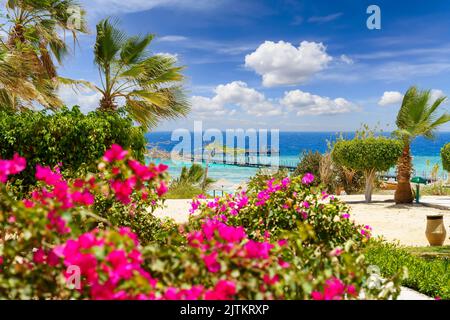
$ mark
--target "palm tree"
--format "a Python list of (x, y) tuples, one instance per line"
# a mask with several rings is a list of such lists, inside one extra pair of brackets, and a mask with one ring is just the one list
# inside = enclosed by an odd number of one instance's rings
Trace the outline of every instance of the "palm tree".
[(412, 168), (412, 161), (410, 147), (411, 142), (418, 136), (423, 136), (428, 139), (433, 139), (437, 128), (441, 125), (450, 121), (450, 114), (446, 113), (439, 116), (437, 113), (439, 107), (446, 99), (446, 97), (440, 97), (434, 101), (430, 101), (431, 95), (430, 90), (420, 91), (414, 86), (409, 88), (405, 95), (397, 117), (396, 123), (398, 128), (394, 134), (404, 142), (404, 149), (397, 166), (397, 180), (398, 184), (395, 194), (395, 201), (397, 204), (404, 203), (413, 203), (413, 197), (410, 183)]
[[(53, 58), (60, 64), (63, 58), (68, 52), (68, 47), (65, 38), (66, 31), (71, 33), (75, 44), (78, 32), (85, 33), (87, 30), (84, 11), (79, 3), (73, 0), (8, 0), (6, 4), (10, 28), (7, 32), (8, 36), (7, 46), (11, 49), (19, 49), (25, 45), (31, 46), (34, 50), (33, 54), (29, 54), (29, 58), (37, 60), (40, 63), (48, 78), (53, 79), (57, 77), (57, 73)], [(78, 8), (76, 13), (73, 8)], [(76, 24), (72, 19), (77, 19)]]
[(190, 109), (189, 104), (184, 94), (180, 84), (184, 77), (181, 73), (182, 67), (175, 66), (176, 59), (166, 55), (150, 55), (147, 50), (154, 36), (149, 34), (142, 37), (136, 36), (128, 37), (116, 27), (116, 23), (106, 19), (97, 24), (97, 37), (94, 50), (95, 62), (98, 67), (102, 82), (101, 88), (96, 86), (91, 86), (101, 93), (103, 97), (100, 102), (100, 110), (107, 111), (117, 111), (119, 99), (123, 101), (130, 116), (147, 128), (156, 125), (160, 119), (173, 118), (186, 115)]
[(174, 181), (175, 184), (180, 184), (191, 185), (195, 187), (200, 187), (204, 191), (208, 189), (216, 180), (206, 177), (206, 171), (201, 165), (197, 164), (193, 164), (188, 170), (184, 165), (179, 178)]
[[(8, 36), (5, 42), (1, 38), (0, 59), (0, 68), (3, 75), (0, 79), (0, 99), (1, 107), (16, 110), (32, 107), (36, 101), (45, 107), (55, 109), (63, 104), (56, 94), (57, 89), (60, 82), (53, 59), (60, 63), (68, 51), (68, 47), (65, 40), (65, 33), (70, 32), (73, 36), (74, 42), (76, 42), (78, 32), (86, 32), (86, 26), (84, 18), (84, 12), (77, 2), (72, 0), (7, 0), (6, 5), (7, 13), (5, 26), (10, 28), (2, 31)], [(80, 8), (76, 13), (77, 22), (73, 23), (74, 8)], [(70, 79), (63, 79), (66, 83)]]
[(33, 61), (26, 59), (26, 56), (16, 51), (10, 51), (0, 46), (0, 109), (3, 110), (17, 111), (26, 108), (32, 108), (35, 101), (44, 106), (52, 109), (62, 104), (55, 92), (52, 82), (46, 78), (40, 77), (39, 68)]

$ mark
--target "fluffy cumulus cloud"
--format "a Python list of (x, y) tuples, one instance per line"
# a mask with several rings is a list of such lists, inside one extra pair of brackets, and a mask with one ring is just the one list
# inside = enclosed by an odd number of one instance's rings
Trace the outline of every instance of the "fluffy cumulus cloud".
[(323, 97), (299, 90), (294, 90), (285, 93), (284, 97), (280, 101), (281, 105), (285, 106), (290, 112), (296, 112), (298, 116), (305, 115), (314, 115), (335, 114), (339, 114), (357, 111), (360, 109), (357, 105), (343, 98), (331, 99), (327, 97)]
[(253, 70), (263, 78), (263, 85), (267, 87), (301, 84), (306, 82), (313, 76), (327, 67), (328, 64), (333, 58), (327, 54), (325, 46), (322, 43), (303, 41), (298, 48), (288, 42), (280, 41), (276, 43), (271, 41), (267, 41), (262, 44), (252, 53), (246, 56), (245, 61), (245, 66)]
[(378, 103), (378, 105), (383, 106), (393, 105), (401, 103), (403, 99), (403, 94), (397, 91), (386, 91), (380, 99)]
[(192, 108), (195, 115), (202, 116), (216, 116), (231, 115), (236, 113), (236, 107), (240, 108), (246, 113), (257, 116), (270, 115), (279, 115), (283, 112), (274, 103), (266, 98), (265, 95), (250, 87), (245, 82), (239, 81), (235, 81), (227, 84), (217, 86), (214, 91), (215, 95), (211, 98), (200, 96), (195, 96), (191, 98)]
[(101, 94), (99, 92), (95, 92), (89, 89), (85, 89), (81, 88), (80, 90), (74, 90), (71, 86), (63, 85), (59, 88), (58, 93), (63, 102), (69, 107), (77, 105), (79, 106), (81, 111), (85, 113), (94, 110), (99, 106), (99, 102), (101, 98)]

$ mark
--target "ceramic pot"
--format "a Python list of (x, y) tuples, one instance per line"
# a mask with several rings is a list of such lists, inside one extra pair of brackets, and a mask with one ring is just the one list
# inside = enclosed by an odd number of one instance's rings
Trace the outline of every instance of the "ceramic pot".
[(427, 224), (426, 233), (425, 233), (429, 243), (432, 246), (442, 246), (446, 238), (446, 230), (444, 225), (443, 216), (444, 215), (428, 215), (427, 218)]

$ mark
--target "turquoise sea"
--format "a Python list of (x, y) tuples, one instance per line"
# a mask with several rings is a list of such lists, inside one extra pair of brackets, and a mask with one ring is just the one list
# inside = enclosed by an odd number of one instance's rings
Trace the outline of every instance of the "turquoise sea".
[[(280, 165), (294, 165), (298, 163), (300, 155), (303, 150), (311, 150), (323, 153), (327, 152), (327, 141), (331, 141), (335, 140), (338, 134), (330, 132), (279, 132)], [(440, 155), (440, 151), (443, 146), (450, 141), (450, 132), (440, 132), (436, 139), (431, 141), (420, 137), (415, 140), (412, 145), (413, 160), (415, 175), (426, 176), (430, 176), (431, 169), (435, 164), (439, 164), (439, 176), (443, 178), (447, 178), (447, 174), (442, 170)], [(256, 173), (257, 169), (230, 165), (216, 164), (209, 164), (209, 176), (219, 181), (214, 188), (218, 190), (232, 191), (236, 186), (245, 181)], [(170, 152), (180, 142), (171, 140), (172, 132), (153, 132), (146, 135), (147, 140), (151, 146)], [(179, 161), (175, 162), (170, 161), (162, 161), (158, 159), (152, 159), (152, 161), (159, 162), (163, 162), (169, 165), (169, 173), (174, 177), (178, 176), (183, 165), (189, 166), (190, 162), (184, 163)], [(343, 133), (346, 138), (353, 138), (354, 132)], [(233, 142), (226, 144), (232, 146)], [(395, 173), (393, 168), (390, 173)], [(389, 135), (389, 133), (383, 133), (383, 135)], [(268, 140), (270, 146), (270, 135)]]

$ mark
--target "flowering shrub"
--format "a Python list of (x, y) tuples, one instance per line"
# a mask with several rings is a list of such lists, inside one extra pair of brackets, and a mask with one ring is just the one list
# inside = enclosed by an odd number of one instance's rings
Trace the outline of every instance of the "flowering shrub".
[[(65, 180), (57, 167), (53, 169), (37, 165), (35, 175), (39, 185), (26, 199), (18, 200), (7, 191), (8, 187), (5, 183), (9, 176), (17, 174), (26, 168), (26, 160), (16, 155), (12, 160), (1, 160), (0, 207), (0, 255), (1, 259), (0, 274), (0, 297), (18, 298), (51, 297), (64, 297), (64, 282), (59, 277), (61, 269), (58, 269), (53, 248), (71, 238), (98, 226), (102, 227), (119, 226), (119, 223), (136, 227), (138, 233), (143, 231), (140, 222), (149, 221), (142, 227), (148, 227), (150, 223), (155, 231), (163, 224), (149, 213), (140, 215), (138, 219), (133, 219), (133, 209), (135, 214), (141, 213), (157, 206), (156, 201), (165, 189), (166, 166), (144, 166), (128, 157), (127, 151), (122, 150), (119, 146), (115, 146), (105, 154), (105, 162), (99, 163), (99, 173), (82, 179)], [(95, 206), (96, 198), (100, 198), (103, 202), (111, 203), (127, 210), (127, 216), (123, 215), (122, 221), (110, 219), (111, 210), (97, 211)], [(131, 189), (116, 187), (119, 185), (129, 185)], [(144, 240), (149, 240), (148, 232), (143, 235)]]
[(366, 297), (387, 298), (397, 293), (397, 282), (390, 283), (392, 290), (367, 287), (368, 271), (361, 249), (370, 236), (370, 226), (356, 226), (350, 221), (347, 206), (312, 187), (314, 176), (309, 174), (291, 180), (286, 177), (273, 178), (261, 185), (257, 183), (247, 191), (208, 201), (201, 196), (192, 202), (190, 223), (178, 227), (153, 217), (151, 213), (158, 205), (158, 200), (166, 191), (166, 166), (144, 165), (132, 159), (127, 151), (114, 144), (105, 154), (98, 166), (98, 173), (74, 180), (66, 181), (57, 168), (37, 166), (35, 175), (39, 183), (38, 188), (23, 200), (16, 200), (7, 190), (7, 178), (25, 169), (26, 160), (16, 155), (12, 160), (1, 160), (0, 207), (0, 298), (165, 299), (354, 299), (363, 292)]
[[(305, 222), (313, 229), (314, 237), (307, 238), (307, 243), (314, 243), (326, 245), (332, 247), (343, 244), (349, 240), (364, 243), (370, 236), (370, 231), (361, 226), (356, 226), (350, 219), (349, 208), (342, 202), (312, 185), (315, 179), (311, 173), (303, 176), (295, 177), (291, 179), (286, 177), (277, 180), (273, 178), (268, 180), (263, 187), (257, 185), (247, 191), (206, 202), (201, 203), (198, 199), (194, 200), (192, 207), (192, 212), (200, 213), (200, 215), (192, 216), (192, 223), (203, 216), (222, 214), (226, 216), (229, 224), (245, 227), (250, 236), (257, 239), (268, 235), (277, 238), (282, 231), (296, 230), (299, 222)], [(364, 229), (364, 233), (359, 232)]]

